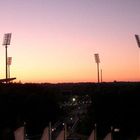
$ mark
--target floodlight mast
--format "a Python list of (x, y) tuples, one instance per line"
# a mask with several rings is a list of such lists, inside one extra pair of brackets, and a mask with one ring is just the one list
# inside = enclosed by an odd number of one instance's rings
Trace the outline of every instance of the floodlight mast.
[(99, 54), (98, 53), (94, 54), (95, 60), (95, 61), (97, 64), (97, 74), (98, 84), (100, 82), (100, 78), (99, 69), (99, 62), (100, 64)]
[(135, 38), (138, 46), (140, 49), (140, 40), (139, 35), (135, 34)]
[(8, 77), (8, 73), (7, 70), (8, 72), (7, 67), (7, 45), (5, 46), (6, 50), (6, 80)]
[[(9, 33), (5, 33), (7, 34), (4, 34), (3, 45), (5, 46), (5, 50), (6, 64), (6, 80), (8, 78), (8, 71), (7, 58), (8, 54), (7, 56), (7, 49), (9, 44), (10, 46), (11, 36), (13, 34)], [(8, 81), (6, 81), (6, 82), (7, 82)]]

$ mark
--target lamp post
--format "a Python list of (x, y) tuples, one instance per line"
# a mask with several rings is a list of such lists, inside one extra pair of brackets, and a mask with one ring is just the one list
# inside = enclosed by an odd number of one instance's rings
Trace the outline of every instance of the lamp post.
[(95, 61), (97, 64), (97, 74), (98, 84), (100, 81), (99, 68), (99, 66), (100, 60), (99, 55), (97, 52), (95, 55), (94, 53)]
[(52, 140), (52, 125), (50, 121), (49, 124), (49, 140)]
[(5, 46), (5, 50), (6, 64), (6, 81), (8, 77), (8, 71), (7, 66), (8, 68), (7, 61), (7, 55), (8, 57), (7, 52), (8, 45), (10, 45), (11, 37), (12, 34), (10, 33), (6, 33), (5, 35), (4, 33), (3, 45)]

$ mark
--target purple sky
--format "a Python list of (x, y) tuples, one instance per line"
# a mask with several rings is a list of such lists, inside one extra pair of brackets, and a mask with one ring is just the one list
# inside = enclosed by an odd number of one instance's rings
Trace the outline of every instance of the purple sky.
[[(132, 81), (139, 80), (140, 66), (140, 53), (133, 34), (140, 34), (140, 7), (139, 9), (140, 1), (138, 0), (4, 0), (0, 2), (0, 10), (1, 8), (0, 16), (1, 20), (0, 37), (1, 45), (2, 43), (3, 33), (12, 32), (12, 42), (8, 49), (8, 54), (13, 57), (13, 62), (11, 68), (11, 72), (12, 76), (16, 76), (18, 80), (25, 82), (66, 82), (89, 81), (89, 82), (96, 81), (96, 65), (94, 59), (94, 53), (99, 53), (101, 61), (100, 65), (103, 70), (104, 81), (122, 80), (127, 81)], [(1, 63), (0, 68), (2, 72), (1, 77), (5, 77), (5, 64), (4, 47), (1, 47), (0, 52), (0, 57)]]

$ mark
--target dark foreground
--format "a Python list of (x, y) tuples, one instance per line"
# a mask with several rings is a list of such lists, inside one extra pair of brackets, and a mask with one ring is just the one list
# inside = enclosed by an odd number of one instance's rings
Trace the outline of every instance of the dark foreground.
[[(51, 122), (53, 126), (58, 127), (58, 131), (63, 127), (56, 124), (64, 122), (68, 124), (68, 129), (71, 133), (72, 136), (77, 134), (81, 136), (81, 139), (87, 139), (94, 127), (94, 125), (97, 124), (97, 136), (99, 140), (104, 138), (106, 134), (110, 131), (111, 125), (114, 129), (119, 128), (119, 132), (114, 132), (113, 135), (115, 140), (133, 139), (135, 140), (140, 134), (140, 82), (116, 82), (112, 83), (103, 83), (99, 84), (91, 83), (80, 83), (58, 84), (0, 84), (0, 139), (3, 140), (10, 140), (14, 139), (13, 132), (19, 127), (26, 123), (26, 133), (30, 136), (36, 136), (41, 137), (44, 128)], [(75, 121), (78, 123), (74, 126)]]

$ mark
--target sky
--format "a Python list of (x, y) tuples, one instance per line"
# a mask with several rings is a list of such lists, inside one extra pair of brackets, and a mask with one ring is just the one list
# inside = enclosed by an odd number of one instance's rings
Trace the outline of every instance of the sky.
[(12, 64), (10, 67), (10, 73), (11, 77), (17, 77), (16, 82), (20, 81), (24, 83), (28, 82), (39, 83), (45, 83), (80, 82), (97, 82), (97, 66), (93, 55), (98, 52), (100, 59), (100, 69), (102, 69), (102, 78), (104, 82), (121, 81), (140, 81), (140, 51), (134, 38), (134, 34), (140, 34), (140, 0), (1, 0), (0, 3), (0, 41), (1, 45), (0, 50), (0, 78), (5, 78), (5, 46), (2, 45), (4, 33), (12, 33), (11, 43), (8, 47), (8, 56), (12, 57)]

